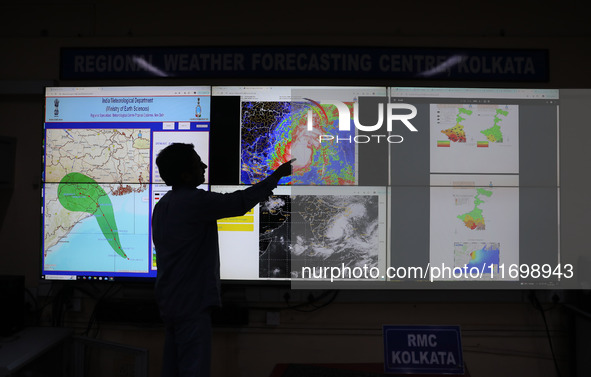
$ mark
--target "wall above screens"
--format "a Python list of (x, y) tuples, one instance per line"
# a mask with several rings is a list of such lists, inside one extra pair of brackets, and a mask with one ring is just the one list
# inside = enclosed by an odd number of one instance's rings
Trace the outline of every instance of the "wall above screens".
[[(222, 279), (229, 281), (313, 283), (335, 288), (334, 273), (351, 275), (341, 283), (355, 288), (514, 287), (557, 284), (556, 274), (542, 280), (508, 273), (510, 265), (559, 264), (558, 90), (349, 87), (176, 87), (108, 87), (46, 88), (44, 153), (42, 277), (48, 279), (121, 281), (154, 279), (157, 271), (149, 224), (154, 203), (170, 189), (161, 182), (154, 161), (158, 152), (172, 142), (191, 142), (208, 167), (208, 179), (202, 188), (226, 193), (260, 181), (284, 161), (296, 156), (294, 175), (282, 182), (273, 196), (242, 217), (219, 220)], [(431, 275), (401, 276), (402, 271), (428, 270), (439, 265), (460, 274), (477, 273), (478, 280), (467, 276), (431, 279)], [(396, 105), (412, 105), (417, 113), (408, 119), (410, 108)], [(400, 120), (407, 119), (417, 132)], [(547, 204), (540, 212), (540, 200)], [(363, 272), (369, 279), (357, 278)]]

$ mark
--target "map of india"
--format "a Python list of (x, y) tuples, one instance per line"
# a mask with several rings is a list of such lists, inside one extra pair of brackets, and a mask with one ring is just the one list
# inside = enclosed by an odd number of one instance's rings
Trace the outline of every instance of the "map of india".
[[(74, 129), (46, 129), (46, 139), (44, 207), (45, 216), (44, 229), (44, 261), (46, 270), (142, 271), (147, 269), (144, 255), (149, 246), (139, 233), (150, 226), (148, 220), (149, 204), (145, 199), (150, 178), (150, 154), (151, 134), (149, 129)], [(84, 256), (85, 250), (91, 250), (94, 254)], [(93, 244), (93, 249), (84, 245)]]
[(72, 172), (82, 173), (100, 183), (140, 184), (147, 183), (149, 179), (150, 155), (150, 129), (48, 129), (46, 136), (46, 167), (45, 178), (46, 182), (60, 182), (65, 175)]

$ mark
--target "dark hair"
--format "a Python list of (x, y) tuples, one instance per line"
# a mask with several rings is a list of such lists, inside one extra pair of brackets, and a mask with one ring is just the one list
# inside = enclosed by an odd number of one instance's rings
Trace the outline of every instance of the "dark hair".
[(168, 186), (173, 186), (182, 183), (182, 173), (186, 172), (191, 170), (193, 162), (193, 156), (197, 154), (194, 149), (193, 144), (173, 143), (159, 152), (156, 160), (156, 164), (158, 167), (160, 176)]

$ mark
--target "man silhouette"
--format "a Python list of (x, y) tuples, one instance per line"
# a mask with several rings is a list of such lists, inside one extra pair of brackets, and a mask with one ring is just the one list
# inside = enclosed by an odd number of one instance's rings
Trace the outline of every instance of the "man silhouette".
[(166, 184), (173, 187), (155, 205), (152, 218), (152, 234), (156, 252), (158, 270), (155, 289), (156, 298), (166, 330), (163, 359), (162, 376), (209, 376), (211, 359), (211, 309), (221, 305), (220, 292), (220, 270), (217, 219), (243, 215), (258, 203), (271, 195), (280, 178), (291, 174), (292, 160), (283, 164), (266, 179), (246, 189), (227, 194), (214, 193), (196, 188), (204, 182), (206, 165), (195, 151), (192, 144), (174, 143), (163, 149), (158, 155), (156, 161), (160, 175)]

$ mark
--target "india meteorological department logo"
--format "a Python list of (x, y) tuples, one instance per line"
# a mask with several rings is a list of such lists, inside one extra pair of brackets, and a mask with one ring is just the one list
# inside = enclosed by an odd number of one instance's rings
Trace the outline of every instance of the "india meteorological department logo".
[[(399, 121), (412, 132), (419, 132), (410, 122), (417, 114), (417, 110), (415, 106), (409, 104), (397, 103), (390, 103), (386, 104), (386, 114), (384, 117), (384, 103), (379, 103), (377, 108), (378, 116), (377, 122), (373, 125), (363, 125), (360, 121), (360, 109), (358, 101), (352, 104), (353, 114), (353, 123), (356, 129), (365, 132), (372, 133), (371, 135), (364, 134), (360, 135), (356, 135), (351, 129), (351, 112), (350, 105), (340, 101), (326, 101), (318, 102), (308, 98), (302, 98), (308, 102), (307, 121), (307, 131), (312, 132), (325, 129), (322, 126), (314, 128), (314, 120), (317, 119), (317, 122), (328, 124), (330, 118), (336, 117), (338, 120), (338, 130), (340, 132), (335, 134), (319, 132), (318, 137), (318, 143), (334, 141), (338, 143), (346, 142), (350, 143), (363, 144), (371, 142), (372, 140), (378, 143), (383, 140), (389, 143), (401, 143), (405, 139), (400, 135), (372, 134), (381, 129), (384, 123), (384, 118), (386, 118), (386, 129), (388, 133), (392, 132), (394, 122)], [(333, 105), (337, 113), (332, 112), (331, 116), (327, 115), (326, 107), (322, 105)], [(409, 113), (400, 114), (400, 110), (409, 110)], [(345, 136), (338, 134), (343, 132), (348, 133)]]
[(59, 106), (60, 102), (59, 99), (56, 98), (54, 101), (54, 116), (57, 117), (59, 116)]
[(197, 98), (197, 104), (195, 108), (195, 116), (200, 119), (202, 111), (200, 102), (200, 98)]

